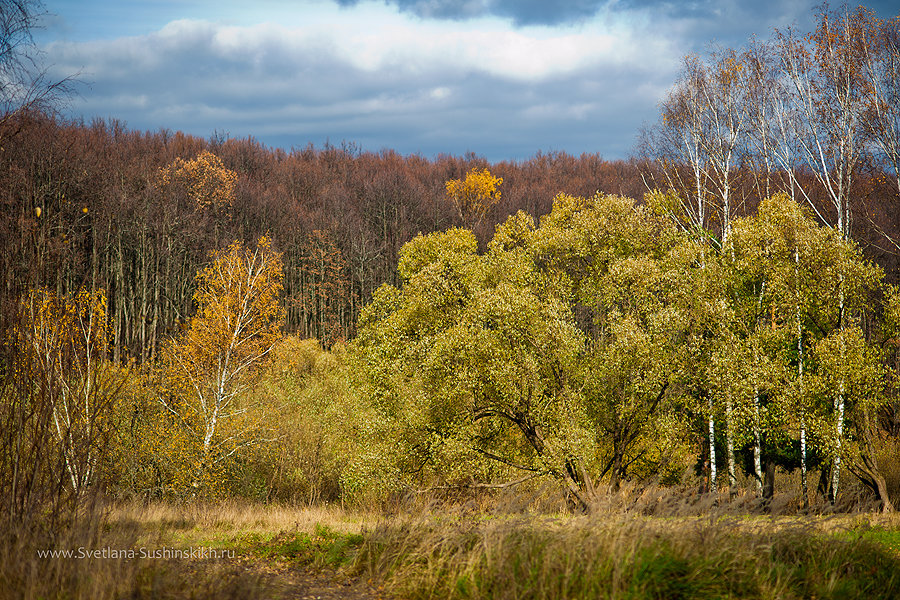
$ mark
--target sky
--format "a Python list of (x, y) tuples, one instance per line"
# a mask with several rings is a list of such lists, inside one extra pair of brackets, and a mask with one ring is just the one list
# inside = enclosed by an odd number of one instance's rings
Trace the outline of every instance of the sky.
[[(349, 142), (366, 151), (390, 150), (427, 157), (472, 152), (491, 161), (526, 160), (539, 152), (598, 153), (609, 160), (629, 157), (641, 126), (657, 119), (659, 102), (675, 80), (682, 56), (718, 45), (738, 48), (752, 36), (766, 39), (776, 27), (810, 28), (816, 2), (796, 0), (698, 0), (687, 2), (656, 0), (205, 0), (43, 0), (47, 14), (35, 36), (52, 78), (77, 77), (76, 93), (63, 110), (71, 118), (118, 119), (132, 129), (181, 131), (199, 136), (252, 137), (269, 147), (294, 148)], [(867, 3), (882, 18), (898, 14), (893, 0)]]

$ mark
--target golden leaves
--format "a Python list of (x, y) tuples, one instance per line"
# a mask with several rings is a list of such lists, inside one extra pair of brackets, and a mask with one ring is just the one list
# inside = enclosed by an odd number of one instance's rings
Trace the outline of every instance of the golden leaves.
[(78, 363), (88, 363), (92, 354), (96, 361), (105, 357), (110, 334), (107, 312), (107, 300), (104, 290), (90, 291), (82, 288), (75, 296), (60, 296), (46, 289), (34, 289), (22, 302), (30, 326), (28, 331), (17, 331), (18, 337), (38, 358), (49, 360), (51, 356), (63, 352)]
[(223, 161), (217, 156), (205, 150), (194, 159), (186, 161), (178, 157), (169, 165), (159, 170), (158, 186), (162, 188), (177, 186), (183, 188), (190, 199), (199, 208), (213, 207), (217, 208), (231, 206), (234, 202), (237, 173), (225, 168)]
[(453, 202), (462, 218), (474, 218), (479, 221), (484, 217), (490, 208), (499, 202), (501, 195), (499, 188), (504, 179), (494, 176), (487, 168), (481, 170), (474, 168), (468, 172), (463, 180), (453, 179), (446, 182), (445, 187), (448, 198)]
[(171, 344), (163, 354), (163, 375), (159, 399), (179, 431), (170, 438), (180, 440), (178, 447), (166, 451), (179, 459), (184, 468), (175, 469), (173, 484), (178, 489), (193, 489), (208, 494), (218, 489), (215, 483), (223, 477), (227, 460), (242, 449), (254, 443), (258, 424), (254, 422), (254, 411), (249, 410), (245, 396), (279, 338), (286, 313), (281, 302), (283, 267), (280, 253), (273, 250), (270, 238), (263, 236), (252, 251), (237, 240), (226, 249), (215, 253), (213, 262), (197, 274), (198, 287), (194, 297), (198, 308), (184, 336)]

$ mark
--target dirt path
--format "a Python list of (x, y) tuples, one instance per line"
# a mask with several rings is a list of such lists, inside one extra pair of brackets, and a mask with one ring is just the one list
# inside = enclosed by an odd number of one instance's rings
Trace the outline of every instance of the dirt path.
[(282, 564), (276, 565), (250, 559), (244, 563), (243, 570), (249, 576), (259, 580), (264, 584), (264, 591), (260, 598), (286, 600), (380, 600), (384, 597), (380, 590), (360, 577), (351, 577), (329, 570), (315, 570)]
[(374, 587), (362, 580), (354, 580), (328, 573), (292, 572), (282, 574), (270, 580), (275, 597), (287, 600), (376, 600), (382, 597)]

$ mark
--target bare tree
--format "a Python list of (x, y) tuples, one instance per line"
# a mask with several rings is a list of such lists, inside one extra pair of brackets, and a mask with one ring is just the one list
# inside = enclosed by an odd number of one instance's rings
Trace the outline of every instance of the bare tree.
[[(42, 54), (35, 45), (32, 32), (46, 13), (40, 0), (0, 0), (0, 126), (2, 130), (16, 115), (26, 112), (49, 110), (62, 95), (70, 92), (71, 77), (53, 81), (42, 63)], [(0, 142), (9, 135), (0, 130)]]
[(862, 76), (868, 91), (863, 121), (877, 159), (893, 173), (894, 181), (900, 193), (900, 117), (900, 15), (888, 21), (877, 20), (869, 11), (860, 7), (856, 14), (859, 24), (859, 35), (864, 38), (861, 50), (863, 54)]

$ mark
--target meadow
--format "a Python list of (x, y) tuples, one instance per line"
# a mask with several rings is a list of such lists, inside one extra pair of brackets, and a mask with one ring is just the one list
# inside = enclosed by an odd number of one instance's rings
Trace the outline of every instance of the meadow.
[(92, 558), (41, 558), (35, 552), (39, 540), (24, 538), (3, 546), (1, 597), (15, 598), (397, 598), (892, 598), (900, 591), (900, 521), (897, 517), (862, 513), (814, 517), (764, 516), (702, 506), (704, 515), (676, 516), (675, 503), (669, 492), (671, 516), (648, 516), (638, 497), (631, 496), (632, 512), (609, 506), (588, 516), (516, 506), (514, 498), (483, 497), (462, 503), (420, 498), (390, 510), (368, 511), (330, 506), (308, 507), (228, 501), (209, 503), (120, 502), (104, 509), (103, 516), (57, 540), (58, 548), (97, 554)]

